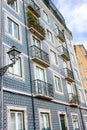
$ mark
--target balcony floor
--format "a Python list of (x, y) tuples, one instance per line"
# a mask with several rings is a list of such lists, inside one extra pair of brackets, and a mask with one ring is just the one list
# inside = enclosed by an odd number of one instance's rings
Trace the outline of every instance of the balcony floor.
[(49, 67), (51, 65), (49, 64), (43, 60), (40, 59), (36, 57), (33, 57), (32, 60), (37, 63), (43, 66), (44, 67)]

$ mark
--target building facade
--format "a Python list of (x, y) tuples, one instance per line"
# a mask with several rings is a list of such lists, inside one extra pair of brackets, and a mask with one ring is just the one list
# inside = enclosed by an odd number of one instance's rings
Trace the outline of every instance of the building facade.
[[(83, 46), (85, 45), (74, 45), (74, 47), (77, 59), (80, 72), (82, 80), (82, 83), (86, 94), (87, 96), (87, 51), (85, 47)], [(86, 98), (87, 100), (87, 97)]]
[(78, 130), (87, 130), (87, 109), (85, 95), (80, 76), (72, 42), (72, 35), (66, 25), (64, 18), (52, 2), (51, 0), (0, 0), (0, 67), (7, 65), (11, 62), (6, 52), (14, 45), (21, 53), (20, 57), (13, 67), (8, 68), (7, 72), (2, 76), (0, 78), (0, 130)]

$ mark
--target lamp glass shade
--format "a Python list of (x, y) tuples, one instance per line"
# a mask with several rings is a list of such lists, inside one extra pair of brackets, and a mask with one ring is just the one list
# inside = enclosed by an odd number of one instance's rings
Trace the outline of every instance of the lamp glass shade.
[(21, 52), (19, 51), (18, 50), (15, 46), (11, 46), (13, 47), (11, 48), (10, 49), (7, 53), (9, 56), (10, 60), (13, 60), (11, 61), (16, 62), (17, 59), (18, 61), (19, 55)]

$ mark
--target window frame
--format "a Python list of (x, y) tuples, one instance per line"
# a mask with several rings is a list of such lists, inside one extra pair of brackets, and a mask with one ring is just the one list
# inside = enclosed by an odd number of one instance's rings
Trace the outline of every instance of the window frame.
[[(19, 22), (20, 21), (18, 21), (13, 17), (12, 17), (7, 14), (6, 13), (6, 17), (5, 21), (6, 19), (5, 30), (5, 34), (11, 38), (12, 39), (16, 41), (17, 41), (17, 42), (22, 44), (22, 35), (21, 26)], [(8, 19), (10, 19), (13, 23), (17, 24), (19, 29), (18, 30), (19, 35), (19, 39), (18, 39), (9, 33), (8, 28), (9, 28), (8, 23)], [(15, 23), (15, 21), (16, 21), (16, 22)]]
[[(52, 49), (50, 49), (50, 58), (51, 60), (50, 60), (52, 64), (58, 66), (58, 62), (57, 53)], [(52, 53), (56, 54), (55, 55), (55, 57), (56, 63), (52, 62), (51, 54)]]
[(34, 67), (35, 77), (34, 75), (35, 81), (37, 79), (36, 68), (37, 67), (43, 69), (44, 73), (44, 82), (47, 82), (47, 79), (46, 76), (47, 78), (46, 73), (46, 69), (38, 64), (36, 63), (34, 63)]
[[(45, 10), (43, 10), (43, 17), (45, 21), (45, 22), (49, 23), (49, 17)], [(46, 19), (45, 20), (45, 18), (46, 18)]]
[(39, 126), (40, 130), (42, 130), (41, 127), (41, 113), (44, 113), (49, 114), (49, 118), (50, 130), (52, 130), (52, 122), (51, 117), (51, 113), (49, 109), (38, 109), (39, 113)]
[[(9, 77), (16, 78), (14, 79), (25, 81), (25, 76), (24, 72), (25, 74), (24, 67), (24, 56), (22, 55), (20, 55), (21, 63), (21, 67), (22, 73), (21, 71), (22, 75), (21, 77), (13, 74), (9, 73), (9, 68), (6, 73)], [(10, 48), (5, 48), (6, 56), (6, 64), (9, 64), (9, 57), (7, 53), (9, 49)]]
[[(8, 73), (10, 73), (10, 74), (21, 78), (22, 76), (23, 78), (22, 71), (22, 60), (20, 56), (19, 58), (20, 62), (19, 60), (20, 63), (18, 63), (19, 65), (17, 66), (20, 66), (20, 74), (19, 75), (14, 73), (15, 72), (15, 68), (14, 67), (10, 67), (12, 68), (12, 72), (11, 73), (9, 69), (11, 68), (8, 68)], [(16, 63), (12, 66), (16, 65), (17, 61)], [(9, 58), (8, 60), (10, 60)]]
[(81, 130), (80, 126), (81, 128), (79, 120), (78, 115), (77, 113), (71, 113), (71, 117), (73, 128), (73, 130), (75, 130), (74, 127), (72, 116), (74, 115), (77, 116), (78, 124), (80, 130)]
[(28, 126), (27, 121), (27, 111), (26, 107), (17, 107), (11, 106), (7, 106), (7, 123), (8, 121), (7, 125), (8, 124), (7, 128), (9, 129), (7, 130), (10, 130), (10, 120), (11, 116), (10, 118), (10, 112), (13, 111), (23, 112), (24, 114), (23, 119), (24, 117), (23, 121), (25, 129), (28, 130), (28, 128), (27, 124)]
[[(55, 74), (53, 76), (55, 89), (55, 92), (59, 94), (64, 94), (63, 90), (61, 77)], [(60, 80), (61, 90), (63, 91), (60, 91), (56, 90), (56, 86), (55, 83), (56, 85), (55, 81), (55, 77), (59, 79)]]
[[(54, 42), (54, 40), (52, 32), (48, 29), (46, 29), (46, 34), (47, 40), (53, 44)], [(50, 35), (50, 37), (48, 37), (48, 32)]]
[[(40, 50), (42, 48), (41, 44), (41, 40), (36, 37), (37, 36), (32, 35), (32, 42), (33, 44), (31, 44), (36, 46), (34, 43), (34, 39), (37, 39), (35, 40), (39, 41), (40, 46)], [(38, 47), (39, 46), (37, 46), (37, 47)]]
[(19, 15), (20, 13), (19, 4), (19, 0), (17, 0), (17, 10), (13, 9), (7, 2), (7, 0), (5, 0), (7, 6), (12, 10)]
[(85, 116), (87, 119), (87, 115), (83, 115), (84, 119), (85, 128), (87, 129), (87, 122), (85, 120)]
[(60, 129), (62, 130), (61, 126), (60, 115), (65, 115), (65, 122), (67, 126), (67, 130), (69, 130), (68, 120), (67, 115), (65, 111), (58, 111), (58, 116)]

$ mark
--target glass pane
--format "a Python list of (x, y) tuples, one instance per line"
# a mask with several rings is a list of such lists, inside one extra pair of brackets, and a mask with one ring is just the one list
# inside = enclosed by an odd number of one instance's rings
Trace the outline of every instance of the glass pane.
[(23, 130), (23, 113), (18, 113), (18, 130)]
[(56, 54), (52, 51), (51, 50), (51, 55), (52, 63), (57, 64)]
[(43, 81), (45, 80), (44, 74), (44, 70), (38, 67), (36, 67), (36, 79), (39, 79)]
[(21, 76), (21, 59), (19, 59), (19, 61), (18, 59), (14, 65), (14, 74), (20, 76)]
[(11, 116), (10, 121), (10, 130), (16, 130), (16, 122), (15, 113), (11, 113), (10, 116)]
[(50, 123), (49, 118), (49, 114), (43, 113), (41, 115), (41, 129), (44, 130), (50, 130)]
[(60, 79), (61, 78), (55, 77), (55, 79), (56, 91), (58, 91), (62, 92), (61, 84)]
[(18, 39), (19, 39), (19, 27), (15, 22), (14, 24), (14, 37)]
[(12, 36), (12, 22), (8, 17), (8, 34), (9, 32)]
[(40, 41), (34, 37), (33, 38), (33, 44), (39, 48), (41, 48)]

